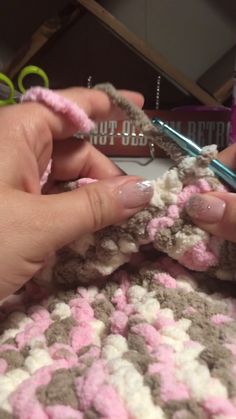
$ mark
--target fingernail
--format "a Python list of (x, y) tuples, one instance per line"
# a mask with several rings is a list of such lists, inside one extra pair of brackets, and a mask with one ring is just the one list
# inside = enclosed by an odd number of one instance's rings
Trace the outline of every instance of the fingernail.
[(193, 195), (187, 203), (185, 207), (189, 215), (197, 220), (208, 223), (215, 223), (220, 221), (223, 217), (226, 206), (224, 201), (214, 196), (210, 195)]
[(124, 208), (129, 209), (138, 208), (144, 206), (144, 205), (149, 203), (152, 197), (153, 193), (153, 187), (151, 182), (149, 181), (141, 181), (137, 182), (131, 181), (133, 182), (126, 183), (120, 186), (119, 190), (118, 191), (120, 199), (121, 200), (124, 207)]

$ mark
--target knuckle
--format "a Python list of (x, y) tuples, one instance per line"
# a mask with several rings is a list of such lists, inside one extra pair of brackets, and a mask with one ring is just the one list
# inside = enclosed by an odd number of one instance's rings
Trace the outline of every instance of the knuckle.
[(89, 219), (91, 224), (91, 228), (95, 231), (101, 228), (107, 224), (107, 214), (108, 216), (105, 193), (104, 195), (102, 191), (97, 188), (93, 187), (87, 187), (89, 188), (84, 188), (84, 190), (87, 196), (88, 208), (89, 214)]

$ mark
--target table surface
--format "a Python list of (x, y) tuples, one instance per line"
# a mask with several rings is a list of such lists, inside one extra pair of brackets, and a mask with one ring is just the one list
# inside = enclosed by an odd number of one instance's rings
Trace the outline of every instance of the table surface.
[(158, 158), (152, 161), (148, 164), (144, 166), (144, 165), (148, 160), (148, 158), (112, 158), (113, 161), (124, 171), (129, 175), (137, 175), (142, 177), (146, 179), (155, 179), (161, 176), (173, 163), (171, 160), (163, 158)]

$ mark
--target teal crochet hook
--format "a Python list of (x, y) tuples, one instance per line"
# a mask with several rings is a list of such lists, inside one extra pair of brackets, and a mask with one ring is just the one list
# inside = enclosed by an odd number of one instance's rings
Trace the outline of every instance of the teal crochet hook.
[[(158, 118), (154, 118), (152, 121), (154, 125), (160, 127), (163, 134), (164, 134), (170, 138), (184, 151), (189, 155), (195, 157), (199, 155), (202, 151), (200, 147), (190, 139), (176, 131)], [(210, 162), (209, 168), (220, 178), (235, 190), (236, 190), (236, 173), (231, 170), (218, 160), (215, 159)]]

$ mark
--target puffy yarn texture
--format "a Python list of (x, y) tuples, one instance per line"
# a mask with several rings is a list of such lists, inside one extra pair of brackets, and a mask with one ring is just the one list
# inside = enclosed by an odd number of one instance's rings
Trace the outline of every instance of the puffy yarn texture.
[[(149, 135), (156, 138), (177, 163), (159, 179), (153, 180), (154, 194), (150, 205), (123, 223), (81, 238), (52, 257), (42, 271), (18, 293), (2, 303), (0, 310), (0, 418), (41, 419), (155, 419), (236, 418), (236, 328), (235, 245), (212, 236), (195, 226), (186, 214), (185, 205), (191, 194), (225, 189), (208, 167), (210, 160), (216, 156), (215, 147), (206, 147), (198, 158), (187, 157), (155, 128), (143, 113), (118, 95), (111, 85), (96, 86), (107, 92), (116, 105), (120, 106), (134, 122)], [(81, 187), (94, 179), (82, 179), (63, 186), (63, 190)], [(132, 264), (133, 257), (138, 255), (140, 260)]]

